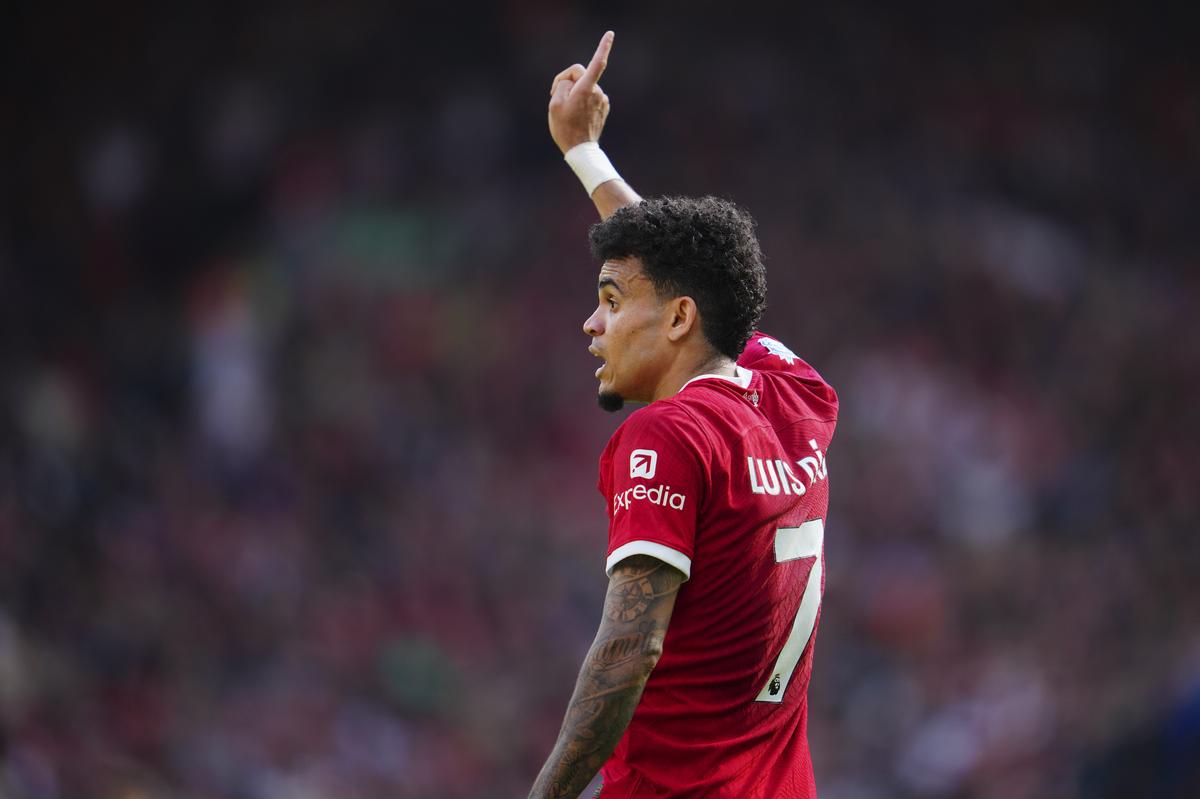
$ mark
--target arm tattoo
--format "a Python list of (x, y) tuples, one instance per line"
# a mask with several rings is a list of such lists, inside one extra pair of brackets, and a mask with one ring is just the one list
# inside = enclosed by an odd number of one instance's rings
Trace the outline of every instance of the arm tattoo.
[(530, 799), (575, 799), (611, 754), (629, 724), (644, 687), (661, 651), (668, 623), (683, 576), (679, 571), (649, 556), (632, 556), (614, 567), (605, 603), (604, 616), (595, 640), (584, 662), (557, 741), (530, 794)]

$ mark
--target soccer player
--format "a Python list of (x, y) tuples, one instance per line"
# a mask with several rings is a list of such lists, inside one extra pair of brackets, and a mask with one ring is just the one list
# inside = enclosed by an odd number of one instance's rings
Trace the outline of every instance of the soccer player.
[(531, 797), (576, 797), (603, 765), (602, 799), (689, 797), (801, 799), (816, 796), (807, 739), (807, 694), (823, 587), (823, 537), (828, 493), (825, 455), (836, 424), (837, 395), (816, 372), (779, 341), (754, 332), (765, 302), (765, 273), (753, 222), (743, 210), (721, 199), (641, 198), (621, 179), (597, 145), (610, 105), (598, 83), (614, 41), (606, 32), (587, 68), (577, 63), (558, 74), (551, 85), (549, 131), (603, 217), (590, 233), (593, 252), (600, 261), (598, 306), (582, 326), (597, 358), (600, 406), (615, 411), (627, 401), (646, 403), (619, 427), (601, 457), (599, 487), (608, 504), (607, 594), (598, 634), (585, 659), (556, 744), (532, 788)]

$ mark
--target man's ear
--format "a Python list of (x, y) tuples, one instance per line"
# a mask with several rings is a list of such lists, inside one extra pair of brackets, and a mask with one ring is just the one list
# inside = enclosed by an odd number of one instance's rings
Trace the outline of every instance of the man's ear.
[(695, 326), (698, 330), (699, 320), (699, 313), (696, 304), (692, 298), (688, 296), (675, 297), (668, 303), (669, 319), (669, 326), (667, 331), (668, 339), (673, 342), (678, 342), (684, 339)]

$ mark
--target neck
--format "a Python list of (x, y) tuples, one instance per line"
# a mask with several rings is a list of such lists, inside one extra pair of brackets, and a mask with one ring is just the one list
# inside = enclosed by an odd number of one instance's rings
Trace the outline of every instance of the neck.
[(706, 353), (703, 357), (681, 360), (677, 368), (671, 369), (660, 383), (654, 394), (653, 400), (663, 399), (677, 394), (689, 380), (701, 375), (716, 375), (726, 377), (736, 377), (736, 365), (733, 360), (719, 353)]

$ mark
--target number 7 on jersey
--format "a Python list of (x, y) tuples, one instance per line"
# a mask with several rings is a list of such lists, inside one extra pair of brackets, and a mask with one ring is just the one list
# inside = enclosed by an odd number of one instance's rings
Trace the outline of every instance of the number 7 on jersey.
[(814, 630), (821, 599), (823, 531), (823, 519), (813, 519), (797, 527), (780, 528), (776, 531), (775, 546), (775, 558), (777, 563), (809, 557), (815, 558), (791, 631), (773, 668), (770, 677), (754, 700), (759, 702), (781, 703), (787, 687)]

